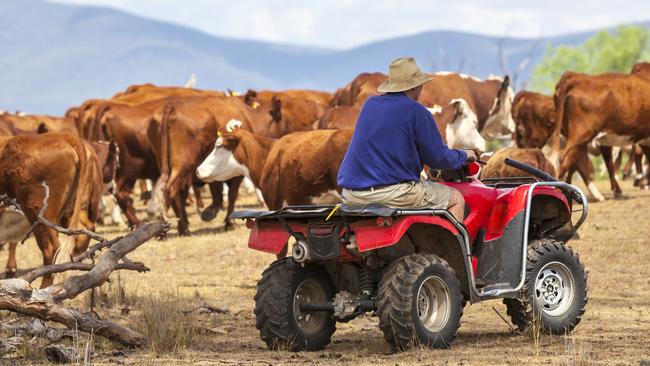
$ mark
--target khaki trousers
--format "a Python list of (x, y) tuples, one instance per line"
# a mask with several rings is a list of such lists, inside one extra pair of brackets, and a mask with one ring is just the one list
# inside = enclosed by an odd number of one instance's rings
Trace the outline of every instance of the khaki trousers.
[(430, 181), (425, 181), (421, 182), (413, 182), (401, 183), (377, 189), (363, 190), (353, 190), (343, 189), (342, 194), (342, 200), (344, 204), (356, 205), (379, 204), (385, 206), (397, 208), (410, 208), (419, 209), (423, 208), (438, 209), (446, 209), (448, 208), (451, 195), (451, 191), (449, 187)]

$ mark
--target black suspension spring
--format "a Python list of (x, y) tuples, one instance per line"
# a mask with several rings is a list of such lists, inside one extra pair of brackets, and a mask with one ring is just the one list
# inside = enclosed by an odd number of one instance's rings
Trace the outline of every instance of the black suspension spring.
[(373, 269), (366, 265), (363, 265), (360, 270), (360, 289), (361, 295), (365, 296), (374, 297), (376, 294), (377, 285), (378, 281), (378, 275), (377, 271)]

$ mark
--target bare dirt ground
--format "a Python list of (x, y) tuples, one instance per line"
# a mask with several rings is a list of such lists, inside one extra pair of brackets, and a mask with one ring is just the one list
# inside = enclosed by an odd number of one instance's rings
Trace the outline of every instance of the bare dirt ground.
[[(190, 315), (200, 326), (200, 332), (174, 352), (155, 351), (150, 347), (133, 351), (115, 352), (120, 348), (96, 337), (91, 341), (95, 348), (93, 362), (99, 364), (169, 365), (184, 364), (379, 364), (401, 365), (422, 364), (477, 365), (518, 364), (565, 364), (650, 365), (650, 235), (646, 208), (650, 205), (650, 191), (638, 191), (625, 181), (625, 198), (601, 203), (593, 203), (588, 221), (580, 231), (580, 239), (571, 242), (589, 271), (589, 304), (582, 322), (572, 334), (564, 336), (542, 336), (538, 339), (515, 332), (496, 313), (506, 316), (505, 307), (500, 301), (491, 301), (466, 307), (457, 339), (449, 350), (418, 349), (403, 353), (392, 353), (384, 341), (375, 318), (367, 316), (345, 324), (339, 324), (331, 345), (321, 352), (297, 353), (268, 351), (258, 336), (253, 312), (255, 285), (263, 269), (273, 260), (273, 256), (246, 249), (248, 231), (240, 222), (234, 231), (224, 233), (221, 227), (222, 213), (211, 223), (202, 223), (194, 209), (191, 218), (192, 237), (177, 237), (173, 228), (169, 240), (148, 242), (134, 252), (131, 259), (145, 262), (152, 269), (148, 274), (122, 273), (99, 291), (96, 309), (100, 315), (141, 329), (143, 313), (158, 299), (179, 298), (185, 309), (170, 310), (159, 320), (161, 329), (174, 323), (168, 320), (173, 311), (181, 312), (205, 303), (228, 310), (224, 313)], [(21, 269), (37, 266), (41, 259), (34, 240), (30, 240), (18, 248), (18, 264)], [(18, 364), (47, 362), (32, 349), (0, 361)], [(125, 233), (115, 227), (103, 227), (99, 231), (109, 237)], [(88, 309), (88, 296), (72, 302), (80, 308)], [(599, 182), (602, 192), (609, 192), (607, 183)], [(250, 197), (241, 202), (249, 207), (255, 201)], [(1, 251), (0, 260), (4, 265), (7, 251)], [(2, 313), (3, 321), (11, 318)]]

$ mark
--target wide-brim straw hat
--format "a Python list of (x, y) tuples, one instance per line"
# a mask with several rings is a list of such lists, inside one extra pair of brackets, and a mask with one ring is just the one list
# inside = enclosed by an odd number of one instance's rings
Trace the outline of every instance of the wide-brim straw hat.
[(381, 93), (396, 92), (401, 92), (409, 90), (419, 86), (431, 80), (432, 77), (421, 71), (413, 57), (406, 57), (396, 59), (390, 63), (389, 67), (388, 80), (384, 81), (378, 86), (377, 91)]

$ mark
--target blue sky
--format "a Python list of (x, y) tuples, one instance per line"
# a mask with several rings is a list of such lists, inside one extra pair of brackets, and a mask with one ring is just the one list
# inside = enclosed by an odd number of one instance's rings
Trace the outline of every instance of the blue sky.
[(507, 35), (515, 37), (545, 37), (579, 31), (583, 31), (626, 23), (650, 20), (650, 1), (644, 0), (594, 1), (584, 0), (478, 0), (464, 1), (442, 0), (228, 0), (55, 0), (56, 2), (108, 6), (139, 15), (189, 26), (216, 35), (331, 48), (347, 48), (382, 39), (431, 30), (454, 30), (502, 36)]

